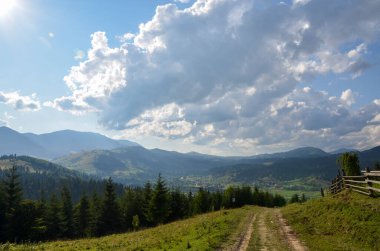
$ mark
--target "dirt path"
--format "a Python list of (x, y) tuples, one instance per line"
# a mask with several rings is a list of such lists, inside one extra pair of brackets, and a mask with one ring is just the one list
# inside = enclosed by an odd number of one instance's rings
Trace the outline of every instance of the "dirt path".
[(291, 228), (287, 223), (286, 221), (282, 216), (281, 212), (277, 209), (275, 212), (276, 216), (277, 214), (278, 221), (285, 237), (287, 241), (294, 251), (304, 251), (308, 250), (300, 241), (297, 237), (294, 232)]
[(236, 242), (231, 246), (223, 249), (223, 251), (246, 251), (249, 245), (250, 241), (253, 231), (253, 225), (256, 219), (256, 214), (251, 214), (248, 219), (249, 223), (248, 223), (246, 228), (245, 228), (244, 232), (240, 233)]
[(268, 213), (264, 212), (260, 214), (258, 224), (258, 229), (260, 246), (261, 246), (260, 250), (262, 251), (266, 251), (268, 250), (269, 236), (269, 232), (265, 222), (265, 218), (267, 214)]
[(232, 238), (235, 240), (232, 244), (220, 250), (227, 251), (248, 251), (252, 250), (269, 251), (306, 251), (308, 250), (298, 239), (294, 232), (283, 217), (279, 209), (261, 208), (257, 208), (252, 214), (244, 220), (238, 228), (236, 235)]
[(242, 251), (246, 251), (248, 248), (249, 244), (253, 231), (253, 225), (256, 219), (256, 214), (252, 217), (247, 230), (243, 237), (243, 238), (240, 239), (239, 244), (237, 250)]

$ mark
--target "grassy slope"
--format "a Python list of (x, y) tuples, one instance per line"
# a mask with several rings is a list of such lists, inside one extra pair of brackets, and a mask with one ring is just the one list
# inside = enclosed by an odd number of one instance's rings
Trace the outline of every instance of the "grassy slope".
[(6, 245), (0, 246), (0, 250), (97, 250), (183, 250), (187, 249), (187, 242), (191, 246), (190, 250), (214, 250), (222, 246), (228, 246), (233, 242), (236, 237), (236, 233), (243, 231), (245, 220), (255, 207), (244, 207), (244, 208), (232, 210), (226, 210), (205, 214), (189, 219), (153, 228), (132, 233), (118, 234), (98, 238), (74, 240), (75, 241), (59, 241), (39, 244), (17, 245)]
[(307, 245), (312, 250), (380, 250), (380, 198), (370, 198), (350, 191), (346, 191), (334, 197), (330, 196), (324, 198), (311, 200), (303, 204), (292, 204), (286, 207), (282, 210), (284, 216), (292, 226), (299, 236)]

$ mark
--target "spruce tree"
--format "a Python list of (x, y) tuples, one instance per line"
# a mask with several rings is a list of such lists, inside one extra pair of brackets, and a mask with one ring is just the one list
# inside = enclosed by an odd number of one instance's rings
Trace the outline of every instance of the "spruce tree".
[(42, 191), (40, 199), (36, 202), (36, 215), (35, 224), (32, 231), (33, 231), (33, 239), (37, 241), (41, 241), (45, 239), (46, 239), (47, 225), (46, 215), (47, 213), (47, 203), (45, 197), (45, 195)]
[(152, 186), (150, 182), (149, 181), (145, 184), (143, 192), (142, 211), (142, 213), (143, 217), (141, 219), (142, 224), (146, 225), (150, 225), (151, 223), (149, 220), (149, 209), (150, 203), (152, 196)]
[(210, 200), (209, 193), (202, 188), (199, 188), (199, 189), (193, 200), (194, 206), (194, 212), (195, 214), (199, 214), (204, 213), (209, 211), (211, 206)]
[(73, 210), (71, 195), (67, 187), (65, 185), (62, 189), (61, 194), (61, 206), (62, 226), (62, 233), (64, 237), (68, 237), (69, 238), (73, 237), (74, 231)]
[(102, 207), (102, 202), (101, 200), (96, 193), (94, 193), (91, 198), (90, 205), (90, 235), (93, 236), (99, 236), (100, 234), (99, 230), (100, 222), (99, 220), (100, 218)]
[(4, 230), (5, 226), (5, 214), (6, 212), (5, 197), (3, 184), (1, 181), (0, 186), (0, 242), (4, 242), (5, 240), (5, 234)]
[(151, 222), (155, 225), (165, 223), (167, 219), (170, 214), (170, 206), (169, 195), (166, 186), (165, 181), (162, 179), (161, 174), (159, 174), (149, 205), (148, 219)]
[(184, 218), (187, 214), (188, 208), (187, 204), (188, 202), (186, 197), (179, 189), (178, 187), (170, 192), (170, 210), (171, 212), (169, 216), (169, 220), (172, 221)]
[(104, 198), (103, 205), (102, 203), (101, 213), (99, 221), (99, 233), (103, 235), (103, 234), (107, 234), (114, 233), (120, 231), (121, 226), (120, 221), (121, 219), (120, 214), (120, 210), (116, 200), (115, 188), (111, 178), (109, 178), (106, 183)]
[(17, 169), (14, 164), (6, 175), (5, 186), (4, 188), (5, 192), (5, 218), (6, 222), (5, 227), (5, 235), (7, 240), (12, 241), (17, 241), (17, 234), (18, 228), (17, 224), (18, 222), (17, 220), (20, 209), (22, 197), (22, 189), (19, 180), (19, 174), (17, 173)]
[(88, 198), (85, 194), (81, 199), (75, 210), (75, 215), (74, 219), (76, 231), (75, 231), (77, 236), (80, 237), (86, 237), (90, 236), (90, 203)]
[(124, 194), (122, 195), (121, 202), (121, 214), (123, 225), (123, 227), (125, 230), (133, 228), (132, 224), (133, 216), (139, 213), (140, 209), (138, 203), (139, 205), (139, 203), (136, 198), (136, 191), (133, 189), (129, 187), (130, 188), (126, 188)]
[(46, 216), (47, 234), (47, 238), (50, 239), (56, 239), (61, 236), (62, 222), (61, 218), (59, 202), (56, 195), (54, 194), (53, 194), (50, 199), (47, 210)]

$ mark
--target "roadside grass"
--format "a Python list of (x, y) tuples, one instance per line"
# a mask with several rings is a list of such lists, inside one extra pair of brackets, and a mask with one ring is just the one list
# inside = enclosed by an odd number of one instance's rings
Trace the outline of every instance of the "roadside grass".
[(369, 250), (380, 250), (380, 198), (372, 198), (347, 190), (335, 196), (330, 195), (323, 198), (310, 200), (302, 204), (291, 204), (282, 209), (283, 215), (286, 218), (297, 234), (306, 244), (312, 250), (356, 250), (360, 251)]
[(43, 243), (18, 245), (14, 244), (5, 244), (0, 246), (0, 250), (188, 250), (215, 250), (225, 245), (234, 242), (233, 237), (241, 228), (242, 223), (255, 208), (247, 206), (239, 209), (225, 210), (201, 215), (188, 219), (152, 228), (131, 233), (120, 234), (116, 234), (98, 238), (83, 239), (67, 241), (59, 241)]

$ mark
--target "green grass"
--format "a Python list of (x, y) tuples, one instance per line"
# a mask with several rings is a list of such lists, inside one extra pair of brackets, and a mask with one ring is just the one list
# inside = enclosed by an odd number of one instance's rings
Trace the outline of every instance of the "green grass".
[(0, 246), (0, 250), (187, 250), (215, 250), (222, 246), (228, 245), (233, 242), (237, 232), (240, 232), (242, 223), (252, 211), (255, 207), (245, 207), (240, 209), (226, 210), (200, 215), (193, 218), (172, 223), (136, 232), (123, 234), (118, 234), (97, 238), (68, 241), (60, 241), (37, 244), (28, 244), (22, 245), (8, 244)]
[(298, 235), (306, 244), (312, 250), (380, 250), (380, 198), (372, 198), (352, 192), (347, 190), (335, 196), (330, 196), (323, 198), (311, 200), (303, 204), (292, 204), (282, 209), (283, 214)]

